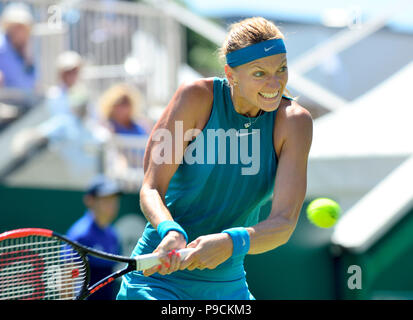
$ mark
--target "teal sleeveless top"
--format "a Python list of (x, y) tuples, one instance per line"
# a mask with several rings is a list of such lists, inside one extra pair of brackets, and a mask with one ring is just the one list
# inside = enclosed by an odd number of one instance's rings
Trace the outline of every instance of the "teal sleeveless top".
[[(213, 83), (213, 104), (209, 120), (201, 132), (187, 146), (184, 158), (171, 180), (165, 196), (166, 205), (175, 221), (179, 223), (186, 231), (190, 242), (202, 235), (219, 233), (228, 228), (241, 226), (248, 227), (258, 223), (261, 208), (271, 200), (277, 167), (277, 157), (273, 145), (273, 130), (277, 111), (265, 112), (257, 118), (249, 118), (236, 112), (232, 101), (230, 87), (227, 79), (215, 77)], [(209, 280), (233, 280), (245, 277), (242, 257), (236, 258), (232, 257), (214, 269), (177, 271), (167, 276)], [(155, 249), (161, 240), (156, 230), (148, 223), (132, 255), (150, 253)], [(247, 130), (244, 125), (253, 123)]]

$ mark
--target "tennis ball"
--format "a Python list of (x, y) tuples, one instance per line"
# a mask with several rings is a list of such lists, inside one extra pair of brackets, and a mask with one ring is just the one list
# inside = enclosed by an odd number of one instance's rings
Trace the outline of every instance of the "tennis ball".
[(322, 228), (329, 228), (333, 226), (337, 221), (340, 217), (341, 209), (338, 203), (330, 199), (326, 198), (317, 198), (310, 203), (307, 208), (307, 216), (310, 221), (315, 225)]

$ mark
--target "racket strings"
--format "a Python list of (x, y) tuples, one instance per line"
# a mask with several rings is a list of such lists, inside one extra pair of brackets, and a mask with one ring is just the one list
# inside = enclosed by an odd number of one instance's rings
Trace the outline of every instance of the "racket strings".
[[(24, 247), (25, 248), (35, 247), (35, 248), (39, 246), (46, 246), (46, 244), (50, 248), (56, 247), (57, 248), (61, 246), (54, 246), (52, 245), (56, 244), (56, 240), (44, 240), (46, 241), (37, 242), (33, 242), (20, 244), (8, 245), (10, 246), (5, 245), (0, 247), (0, 253), (11, 249), (15, 250), (20, 249)], [(10, 238), (9, 242), (11, 240)]]
[[(79, 276), (85, 276), (85, 271), (80, 271), (83, 265), (79, 263), (78, 264), (74, 264), (69, 267), (63, 268), (59, 268), (59, 272), (67, 276), (65, 277), (72, 279)], [(42, 281), (41, 276), (44, 273), (40, 272), (31, 272), (30, 274), (22, 275), (20, 282), (22, 284), (26, 282), (33, 283)], [(15, 282), (16, 278), (16, 272), (10, 272), (2, 274), (1, 283), (1, 287), (7, 287), (7, 285), (11, 285)], [(22, 269), (22, 273), (26, 270)]]
[[(60, 283), (61, 287), (54, 290), (50, 290), (44, 293), (41, 297), (42, 300), (46, 300), (50, 299), (54, 300), (58, 299), (59, 300), (72, 300), (76, 295), (73, 294), (73, 290), (76, 291), (80, 291), (82, 284), (80, 283), (73, 285), (73, 280), (68, 278), (66, 279), (61, 279)], [(22, 283), (18, 290), (14, 290), (12, 297), (7, 297), (6, 300), (14, 299), (23, 300), (39, 300), (39, 295), (33, 295), (33, 287), (37, 284), (31, 282), (26, 285)], [(57, 289), (60, 291), (58, 293)]]
[(28, 236), (19, 238), (0, 240), (0, 300), (20, 299), (37, 300), (41, 299), (45, 300), (52, 299), (73, 299), (82, 288), (87, 271), (84, 263), (79, 253), (66, 243), (56, 238), (50, 238), (42, 236)]
[[(4, 286), (15, 281), (16, 276), (19, 272), (22, 274), (26, 271), (23, 267), (19, 270), (13, 270), (9, 272), (2, 273), (1, 284), (3, 286)], [(59, 271), (63, 273), (66, 272), (70, 272), (67, 274), (70, 274), (72, 278), (74, 278), (73, 274), (80, 274), (79, 268), (82, 268), (82, 264), (78, 263), (79, 264), (74, 264), (69, 267), (65, 268), (59, 268)], [(41, 280), (39, 278), (43, 273), (39, 271), (35, 272), (31, 272), (30, 274), (22, 275), (22, 279), (21, 282), (23, 282), (34, 281), (38, 279)], [(78, 270), (79, 272), (72, 272), (75, 271)]]
[[(25, 263), (30, 263), (32, 267), (38, 267), (42, 266), (45, 261), (51, 263), (55, 262), (59, 263), (61, 259), (75, 259), (78, 255), (72, 251), (68, 254), (63, 254), (58, 257), (53, 253), (42, 254), (38, 254), (38, 257), (44, 258), (40, 260), (33, 260), (29, 258), (25, 257), (21, 257), (15, 256), (14, 257), (1, 259), (0, 268), (6, 268), (11, 271), (8, 273), (14, 273), (21, 269), (23, 269), (26, 267)], [(7, 275), (7, 272), (4, 272), (3, 275)], [(15, 262), (21, 262), (17, 264)], [(7, 267), (11, 265), (13, 267)]]

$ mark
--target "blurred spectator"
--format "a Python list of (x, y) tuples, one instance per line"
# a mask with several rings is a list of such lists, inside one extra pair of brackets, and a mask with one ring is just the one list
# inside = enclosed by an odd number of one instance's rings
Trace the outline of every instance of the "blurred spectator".
[(108, 129), (101, 125), (89, 115), (88, 109), (90, 100), (86, 87), (79, 82), (79, 75), (83, 63), (82, 59), (78, 53), (71, 51), (67, 51), (59, 55), (57, 59), (56, 66), (59, 80), (59, 84), (49, 89), (45, 103), (50, 113), (50, 118), (34, 128), (27, 128), (17, 135), (13, 144), (13, 149), (15, 154), (23, 154), (30, 150), (30, 147), (44, 141), (50, 144), (51, 149), (61, 156), (66, 163), (73, 174), (81, 176), (91, 170), (95, 170), (98, 161), (97, 158), (103, 143), (110, 137), (110, 133)]
[(79, 77), (83, 63), (81, 56), (77, 52), (71, 51), (67, 51), (60, 54), (57, 59), (56, 66), (59, 84), (51, 88), (50, 89), (47, 95), (47, 105), (52, 116), (53, 115), (58, 115), (67, 114), (77, 116), (80, 120), (86, 116), (89, 99), (86, 88), (81, 84), (79, 82)]
[(151, 125), (148, 120), (144, 119), (140, 112), (140, 106), (141, 98), (140, 94), (137, 90), (126, 84), (117, 84), (108, 89), (101, 97), (99, 102), (100, 110), (103, 119), (112, 132), (117, 134), (140, 135), (146, 135), (149, 133)]
[[(120, 242), (115, 230), (111, 224), (118, 214), (120, 189), (115, 182), (99, 174), (92, 182), (88, 188), (84, 197), (84, 202), (87, 208), (87, 210), (83, 216), (71, 226), (67, 233), (68, 238), (87, 246), (98, 250), (113, 254), (121, 254), (120, 249)], [(91, 276), (90, 283), (94, 283), (102, 279), (112, 273), (115, 263), (90, 256), (89, 262), (91, 269)], [(113, 284), (109, 284), (91, 296), (88, 300), (113, 300), (115, 297), (115, 289)]]
[[(59, 81), (58, 85), (51, 88), (47, 95), (46, 103), (52, 118), (43, 123), (39, 128), (50, 141), (54, 150), (59, 152), (63, 158), (69, 162), (76, 172), (88, 171), (96, 162), (93, 149), (97, 150), (108, 137), (109, 133), (107, 129), (100, 126), (89, 116), (89, 109), (90, 99), (86, 87), (79, 81), (81, 69), (83, 65), (83, 60), (79, 54), (73, 51), (66, 51), (59, 55), (56, 62), (56, 67)], [(92, 154), (88, 155), (88, 151), (92, 151)]]
[(31, 33), (33, 24), (33, 18), (29, 9), (25, 4), (19, 3), (11, 3), (5, 7), (1, 17), (1, 26), (3, 31), (0, 35), (0, 85), (5, 87), (19, 89), (26, 92), (34, 92), (37, 78), (36, 69), (33, 59), (30, 46)]
[[(143, 163), (146, 142), (150, 132), (152, 125), (149, 120), (143, 117), (140, 111), (141, 103), (141, 97), (138, 90), (126, 84), (122, 83), (113, 86), (103, 93), (99, 102), (100, 112), (105, 123), (109, 130), (117, 136), (111, 149), (107, 149), (106, 160), (106, 166), (108, 166), (110, 171), (123, 181), (126, 185), (130, 184), (134, 191), (140, 188)], [(134, 139), (133, 143), (124, 140)]]

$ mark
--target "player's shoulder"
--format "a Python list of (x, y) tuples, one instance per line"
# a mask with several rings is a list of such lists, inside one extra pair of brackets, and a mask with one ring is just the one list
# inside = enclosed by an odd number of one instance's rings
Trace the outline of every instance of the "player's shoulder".
[(277, 120), (285, 125), (292, 126), (312, 126), (313, 120), (311, 114), (305, 107), (301, 105), (294, 99), (289, 99), (283, 98), (279, 106), (277, 113)]
[(209, 112), (213, 101), (213, 78), (203, 78), (192, 81), (188, 81), (181, 84), (177, 90), (170, 106), (171, 114), (175, 114), (177, 118), (194, 120), (196, 125), (203, 121), (203, 120)]
[(202, 103), (207, 103), (208, 101), (212, 101), (213, 97), (213, 78), (203, 78), (184, 82), (178, 87), (177, 93), (183, 98), (187, 100), (193, 100), (198, 101)]
[(278, 108), (274, 129), (274, 144), (279, 151), (286, 140), (296, 141), (293, 143), (298, 147), (302, 144), (311, 144), (313, 128), (313, 120), (310, 112), (296, 101), (283, 98)]

